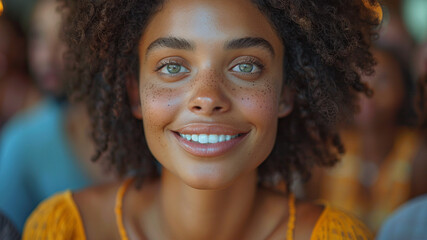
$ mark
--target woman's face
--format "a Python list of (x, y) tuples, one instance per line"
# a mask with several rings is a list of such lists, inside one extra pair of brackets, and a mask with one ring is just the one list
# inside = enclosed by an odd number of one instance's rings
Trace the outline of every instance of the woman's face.
[(284, 48), (279, 37), (266, 18), (250, 0), (219, 0), (215, 1), (185, 0), (167, 1), (159, 12), (152, 18), (144, 32), (139, 47), (140, 68), (139, 91), (141, 108), (133, 113), (137, 116), (142, 114), (145, 134), (149, 148), (158, 161), (169, 171), (189, 185), (201, 189), (215, 189), (225, 187), (240, 177), (252, 171), (267, 158), (275, 142), (278, 118), (286, 115), (291, 109), (291, 97), (282, 90), (283, 73), (282, 68)]

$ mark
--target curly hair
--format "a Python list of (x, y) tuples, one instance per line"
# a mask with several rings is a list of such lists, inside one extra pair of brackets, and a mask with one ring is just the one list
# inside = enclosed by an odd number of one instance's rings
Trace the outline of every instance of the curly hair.
[[(355, 102), (358, 91), (370, 95), (368, 87), (360, 81), (360, 74), (371, 74), (375, 62), (369, 50), (375, 27), (380, 23), (376, 13), (366, 5), (367, 0), (251, 0), (267, 18), (280, 36), (286, 52), (284, 56), (284, 83), (295, 91), (294, 109), (288, 117), (279, 120), (277, 139), (272, 153), (259, 167), (259, 178), (267, 180), (277, 175), (289, 185), (292, 180), (292, 172), (296, 171), (308, 179), (312, 165), (332, 166), (344, 151), (337, 129), (337, 123), (347, 119), (356, 109)], [(70, 49), (66, 57), (71, 95), (87, 102), (93, 125), (93, 135), (97, 151), (94, 160), (101, 157), (112, 164), (121, 175), (133, 172), (139, 180), (157, 176), (156, 163), (147, 146), (141, 121), (132, 116), (126, 89), (126, 77), (138, 73), (138, 55), (137, 48), (143, 32), (149, 20), (161, 7), (164, 1), (132, 0), (62, 0), (68, 13), (65, 20), (65, 37)], [(370, 5), (376, 5), (376, 0), (369, 0)]]

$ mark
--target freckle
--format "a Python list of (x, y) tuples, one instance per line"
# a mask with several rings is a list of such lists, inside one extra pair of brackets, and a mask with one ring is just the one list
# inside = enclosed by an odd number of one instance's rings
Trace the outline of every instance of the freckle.
[(233, 88), (232, 87), (232, 91), (235, 91), (237, 89)]

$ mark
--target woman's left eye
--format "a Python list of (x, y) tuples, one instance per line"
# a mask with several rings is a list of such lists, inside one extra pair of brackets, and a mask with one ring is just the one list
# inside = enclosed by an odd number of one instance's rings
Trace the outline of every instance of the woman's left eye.
[(261, 71), (261, 68), (256, 65), (257, 64), (249, 63), (242, 63), (235, 65), (232, 69), (232, 71), (236, 72), (247, 73), (257, 73)]
[(189, 70), (183, 66), (179, 64), (175, 63), (170, 63), (168, 64), (167, 64), (162, 67), (161, 66), (160, 72), (166, 74), (172, 75), (176, 74), (189, 72)]

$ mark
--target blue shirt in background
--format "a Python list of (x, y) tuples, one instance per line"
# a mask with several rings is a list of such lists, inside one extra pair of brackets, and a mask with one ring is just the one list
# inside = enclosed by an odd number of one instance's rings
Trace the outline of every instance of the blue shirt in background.
[(427, 195), (425, 195), (416, 198), (410, 201), (397, 210), (385, 223), (382, 227), (377, 237), (377, 240), (427, 240)]
[(4, 212), (7, 217), (11, 219), (21, 233), (27, 217), (41, 201), (55, 193), (67, 189), (73, 190), (86, 187), (93, 182), (88, 173), (83, 170), (73, 153), (67, 138), (64, 126), (64, 110), (67, 105), (58, 103), (47, 98), (34, 108), (15, 117), (3, 128), (0, 138), (0, 211)]

